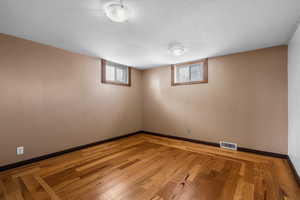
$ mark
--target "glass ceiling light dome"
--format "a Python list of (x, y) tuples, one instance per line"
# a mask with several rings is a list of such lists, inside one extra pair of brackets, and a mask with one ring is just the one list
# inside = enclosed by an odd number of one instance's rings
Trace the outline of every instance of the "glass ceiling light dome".
[(129, 11), (127, 7), (125, 7), (121, 0), (120, 2), (113, 2), (109, 3), (104, 6), (104, 10), (107, 17), (111, 20), (115, 22), (121, 23), (127, 21), (129, 17)]
[(171, 54), (175, 56), (179, 56), (183, 55), (186, 51), (186, 50), (182, 44), (180, 43), (173, 43), (169, 45), (169, 50)]

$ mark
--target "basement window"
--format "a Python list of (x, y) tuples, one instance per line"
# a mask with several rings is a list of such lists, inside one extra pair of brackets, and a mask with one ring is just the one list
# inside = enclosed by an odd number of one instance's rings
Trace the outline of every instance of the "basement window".
[(102, 73), (101, 78), (101, 82), (107, 84), (111, 84), (125, 86), (131, 86), (131, 67), (130, 67), (116, 63), (102, 59), (101, 65), (102, 70), (101, 71)]
[(204, 83), (208, 83), (208, 59), (203, 59), (203, 60), (192, 62), (180, 64), (172, 65), (171, 68), (171, 85), (173, 86), (180, 85), (199, 84)]

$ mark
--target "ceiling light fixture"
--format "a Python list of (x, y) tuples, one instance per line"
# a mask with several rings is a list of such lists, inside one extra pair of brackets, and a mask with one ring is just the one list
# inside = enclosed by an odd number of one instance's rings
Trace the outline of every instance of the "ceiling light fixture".
[(115, 22), (119, 22), (119, 23), (127, 21), (129, 17), (129, 12), (128, 8), (124, 5), (122, 0), (119, 1), (121, 2), (113, 2), (109, 3), (104, 6), (104, 10), (107, 17), (111, 20)]
[(181, 43), (177, 43), (177, 42), (175, 43), (171, 43), (169, 46), (169, 51), (170, 51), (172, 55), (176, 56), (180, 56), (184, 54), (186, 51), (186, 50), (182, 44)]

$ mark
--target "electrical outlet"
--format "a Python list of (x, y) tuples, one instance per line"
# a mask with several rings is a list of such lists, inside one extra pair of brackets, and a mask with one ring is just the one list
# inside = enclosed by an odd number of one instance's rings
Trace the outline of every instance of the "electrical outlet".
[(187, 134), (191, 134), (191, 130), (189, 129), (187, 129)]
[(24, 154), (24, 147), (22, 146), (18, 147), (17, 148), (17, 155), (21, 155)]

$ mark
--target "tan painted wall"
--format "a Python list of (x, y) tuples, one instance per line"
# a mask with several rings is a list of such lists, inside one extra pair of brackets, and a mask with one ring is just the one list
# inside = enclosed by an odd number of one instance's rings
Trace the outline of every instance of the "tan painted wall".
[[(281, 153), (287, 153), (287, 138), (288, 138), (287, 127), (287, 46), (276, 47), (208, 59), (209, 61), (209, 84), (203, 84), (171, 87), (170, 76), (170, 67), (163, 67), (146, 70), (143, 73), (143, 85), (144, 115), (143, 126), (144, 130), (207, 141), (216, 142), (223, 140), (231, 142), (236, 142), (240, 146), (260, 150)], [(188, 129), (192, 130), (190, 134), (186, 133)]]
[[(72, 53), (66, 51), (24, 40), (0, 34), (0, 166), (6, 164), (27, 159), (81, 145), (137, 131), (142, 129), (142, 120), (141, 71), (132, 70), (132, 87), (125, 87), (100, 84), (100, 63), (98, 59)], [(16, 148), (19, 144), (25, 146), (25, 156), (16, 156)]]
[[(0, 166), (11, 163), (63, 150), (68, 148), (110, 138), (144, 129), (145, 130), (208, 141), (217, 142), (221, 140), (236, 142), (243, 147), (280, 153), (287, 153), (287, 47), (283, 46), (214, 58), (209, 59), (209, 84), (170, 87), (170, 67), (162, 67), (141, 71), (133, 69), (132, 74), (132, 87), (124, 87), (104, 84), (100, 84), (100, 60), (10, 36), (0, 34)], [(25, 146), (25, 155), (16, 157), (16, 147), (21, 145)], [(189, 128), (191, 133), (186, 133)]]

